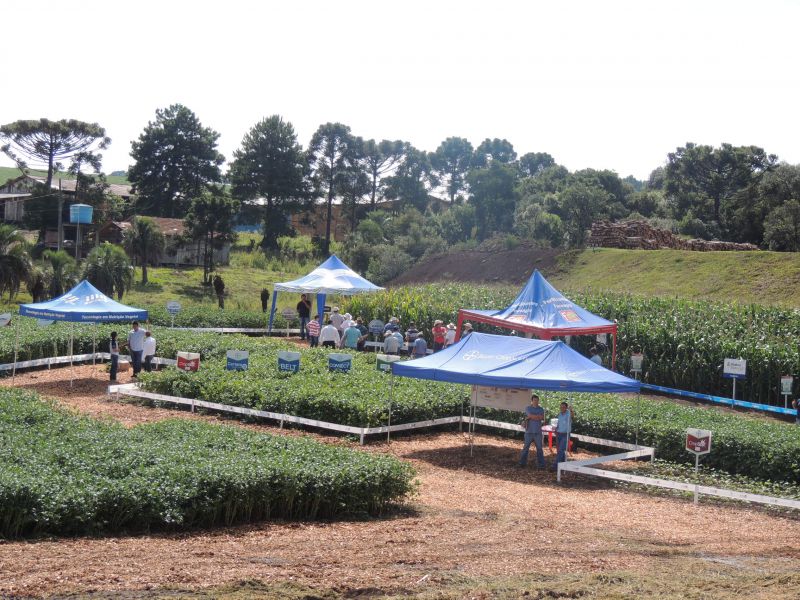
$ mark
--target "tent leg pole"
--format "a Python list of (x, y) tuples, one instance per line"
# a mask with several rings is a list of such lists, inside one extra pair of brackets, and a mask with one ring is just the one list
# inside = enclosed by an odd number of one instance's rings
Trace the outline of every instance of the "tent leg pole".
[(641, 395), (637, 393), (637, 417), (636, 421), (635, 440), (635, 444), (638, 450), (639, 443), (638, 445), (638, 438), (641, 418), (640, 413), (640, 407)]
[(92, 363), (94, 367), (96, 364), (96, 338), (97, 326), (96, 321), (93, 325), (93, 350)]
[(387, 444), (390, 443), (391, 412), (393, 403), (393, 392), (394, 376), (391, 372), (390, 379), (390, 385), (389, 404), (388, 408), (387, 431)]
[(71, 323), (70, 332), (70, 345), (69, 349), (70, 355), (70, 388), (73, 388), (74, 372), (73, 358), (74, 354), (74, 325), (75, 324)]
[(15, 321), (15, 332), (14, 355), (14, 364), (12, 368), (12, 382), (15, 378), (16, 366), (18, 359), (18, 323), (19, 322)]
[(616, 353), (617, 333), (616, 329), (613, 333), (612, 338), (612, 371), (616, 371)]

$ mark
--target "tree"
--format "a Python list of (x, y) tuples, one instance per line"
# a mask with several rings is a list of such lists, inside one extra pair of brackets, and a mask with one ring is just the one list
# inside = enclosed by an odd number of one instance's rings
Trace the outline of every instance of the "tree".
[(27, 248), (27, 244), (21, 232), (11, 225), (0, 224), (0, 297), (8, 292), (10, 301), (17, 294), (22, 284), (31, 278), (33, 266)]
[(774, 209), (768, 216), (765, 223), (764, 241), (771, 250), (780, 250), (796, 252), (800, 250), (800, 202), (793, 199)]
[(327, 123), (320, 126), (312, 137), (307, 153), (309, 165), (313, 175), (313, 180), (317, 197), (325, 198), (327, 206), (326, 219), (326, 232), (322, 250), (326, 257), (330, 251), (330, 236), (333, 201), (350, 178), (360, 156), (359, 140), (352, 135), (349, 127), (340, 123)]
[(243, 138), (240, 149), (234, 152), (234, 159), (230, 166), (229, 175), (232, 196), (244, 203), (262, 199), (264, 203), (263, 221), (264, 225), (264, 234), (261, 244), (264, 249), (277, 250), (277, 238), (289, 232), (287, 215), (301, 207), (308, 197), (306, 160), (291, 123), (285, 121), (277, 114), (259, 121)]
[(129, 228), (123, 232), (123, 245), (126, 251), (133, 257), (134, 261), (138, 261), (142, 269), (142, 284), (146, 285), (148, 281), (147, 267), (150, 263), (159, 259), (165, 250), (165, 238), (152, 219), (145, 217), (136, 217)]
[(210, 282), (210, 274), (214, 269), (213, 256), (213, 251), (222, 248), (224, 244), (234, 241), (233, 221), (239, 207), (239, 203), (228, 195), (223, 189), (213, 188), (204, 192), (193, 200), (184, 221), (190, 237), (202, 247), (203, 265), (203, 284), (207, 286)]
[(212, 183), (221, 182), (221, 167), (225, 157), (217, 151), (218, 133), (210, 128), (203, 127), (196, 115), (184, 105), (175, 104), (167, 108), (156, 110), (156, 119), (148, 124), (137, 141), (132, 142), (131, 156), (136, 163), (128, 169), (128, 177), (137, 196), (137, 209), (139, 213), (154, 216), (183, 216), (192, 199), (198, 196)]
[(510, 164), (516, 161), (517, 156), (512, 144), (508, 140), (495, 138), (493, 139), (486, 138), (478, 147), (475, 151), (473, 159), (473, 166), (480, 168), (486, 167), (489, 163), (494, 161), (506, 164)]
[(558, 193), (558, 213), (562, 220), (566, 231), (568, 244), (572, 247), (579, 247), (584, 244), (587, 231), (595, 220), (606, 215), (606, 208), (610, 194), (600, 187), (592, 186), (582, 181), (576, 181)]
[(432, 168), (445, 185), (451, 203), (454, 203), (459, 193), (465, 191), (465, 177), (473, 161), (473, 148), (470, 142), (464, 138), (450, 137), (443, 141), (430, 157)]
[(515, 190), (517, 179), (517, 171), (515, 166), (506, 164), (500, 161), (492, 160), (486, 168), (473, 169), (467, 176), (471, 194), (470, 203), (475, 206), (475, 220), (477, 227), (477, 239), (483, 240), (498, 232), (507, 232), (512, 230), (516, 195)]
[(43, 260), (49, 269), (49, 283), (47, 291), (51, 298), (55, 298), (61, 296), (78, 282), (78, 275), (77, 264), (74, 258), (64, 250), (56, 251), (47, 250), (43, 254)]
[(103, 293), (111, 297), (115, 295), (121, 300), (125, 292), (131, 288), (133, 281), (132, 268), (128, 256), (121, 247), (106, 242), (92, 249), (86, 259), (83, 277)]
[(386, 179), (386, 188), (385, 193), (387, 198), (399, 201), (399, 211), (412, 207), (421, 212), (427, 209), (429, 198), (429, 189), (437, 185), (438, 181), (430, 160), (431, 155), (410, 145), (406, 147), (405, 154), (394, 174)]
[(522, 176), (535, 177), (542, 173), (545, 169), (557, 165), (554, 159), (549, 153), (527, 153), (519, 158), (519, 166)]
[(40, 161), (45, 164), (47, 169), (46, 188), (50, 189), (54, 171), (63, 169), (62, 160), (71, 159), (73, 172), (79, 172), (81, 163), (90, 163), (98, 172), (102, 156), (90, 148), (97, 143), (96, 149), (106, 149), (112, 141), (106, 135), (105, 129), (96, 123), (88, 123), (74, 119), (55, 121), (43, 118), (38, 120), (22, 120), (0, 126), (0, 138), (6, 142), (0, 149), (20, 167), (25, 173), (29, 166), (19, 153), (31, 160)]
[(364, 142), (362, 150), (362, 163), (370, 181), (370, 200), (371, 208), (375, 210), (378, 194), (385, 186), (384, 178), (399, 165), (406, 151), (408, 144), (399, 140), (392, 141), (384, 140), (378, 143), (371, 139)]

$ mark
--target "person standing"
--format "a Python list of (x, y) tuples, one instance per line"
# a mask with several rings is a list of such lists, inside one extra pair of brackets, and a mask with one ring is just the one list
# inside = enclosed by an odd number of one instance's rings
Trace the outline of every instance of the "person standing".
[(433, 338), (433, 352), (435, 353), (444, 348), (446, 336), (448, 330), (444, 325), (442, 320), (436, 320), (431, 331)]
[(545, 464), (543, 450), (542, 427), (545, 417), (545, 411), (540, 405), (540, 397), (536, 394), (532, 392), (530, 405), (525, 410), (525, 416), (524, 420), (525, 426), (524, 443), (522, 451), (518, 462), (518, 466), (523, 467), (527, 465), (528, 456), (531, 443), (535, 443), (537, 462), (538, 468), (544, 468)]
[(311, 310), (311, 303), (306, 294), (302, 294), (300, 302), (296, 306), (300, 322), (300, 332), (301, 340), (305, 340), (306, 336), (306, 325), (308, 324)]
[(364, 324), (363, 320), (360, 316), (356, 318), (356, 326), (359, 330), (361, 335), (358, 341), (357, 348), (358, 351), (365, 351), (365, 343), (367, 340), (369, 335), (369, 331), (368, 327)]
[(151, 372), (153, 367), (152, 362), (155, 356), (156, 350), (156, 340), (152, 335), (150, 329), (145, 332), (145, 338), (143, 344), (143, 364), (145, 372)]
[(413, 358), (424, 358), (427, 354), (427, 343), (424, 337), (421, 334), (416, 336), (413, 343), (409, 348), (409, 353), (412, 354), (413, 352)]
[(332, 309), (329, 321), (337, 330), (337, 332), (341, 331), (344, 318), (340, 313), (339, 307), (335, 306)]
[(309, 340), (309, 344), (311, 348), (318, 347), (319, 343), (320, 327), (319, 317), (317, 314), (314, 318), (309, 321), (306, 328)]
[(796, 425), (800, 425), (800, 402), (798, 399), (794, 399), (793, 401), (792, 399), (792, 407), (796, 409)]
[(591, 347), (589, 353), (590, 351), (590, 357), (589, 357), (591, 361), (600, 366), (604, 365), (603, 364), (602, 359), (599, 355), (596, 347)]
[(445, 336), (445, 347), (449, 347), (451, 345), (455, 343), (456, 326), (452, 322), (447, 325), (447, 330)]
[(111, 331), (109, 349), (111, 362), (110, 365), (110, 382), (117, 382), (117, 377), (119, 362), (119, 343), (117, 339), (117, 331)]
[(473, 328), (471, 323), (469, 322), (464, 323), (464, 324), (461, 337), (462, 339), (473, 332)]
[(132, 330), (128, 333), (127, 340), (127, 346), (130, 351), (133, 371), (132, 375), (133, 379), (137, 377), (142, 368), (143, 347), (145, 335), (144, 330), (140, 329), (138, 321), (134, 321), (132, 324)]
[(384, 339), (384, 346), (383, 350), (385, 354), (392, 355), (397, 355), (399, 351), (400, 346), (402, 343), (402, 337), (395, 333), (391, 331), (386, 331)]
[(345, 330), (342, 339), (342, 347), (354, 350), (358, 350), (358, 343), (361, 336), (361, 333), (357, 326), (355, 321), (350, 321), (349, 326)]
[[(557, 457), (556, 462), (560, 463), (565, 461), (569, 438), (572, 429), (573, 411), (566, 402), (562, 402), (560, 406), (560, 412), (558, 416), (558, 421), (556, 430), (557, 438)], [(555, 466), (552, 470), (556, 470)]]
[(336, 348), (339, 344), (340, 338), (338, 329), (333, 325), (332, 320), (329, 319), (326, 325), (322, 329), (320, 333), (319, 340), (321, 343), (322, 347)]

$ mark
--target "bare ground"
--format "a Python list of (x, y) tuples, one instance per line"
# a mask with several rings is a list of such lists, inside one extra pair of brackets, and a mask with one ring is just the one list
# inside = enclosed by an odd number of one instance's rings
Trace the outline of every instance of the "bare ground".
[[(213, 597), (335, 597), (412, 595), (434, 598), (464, 597), (487, 598), (537, 597), (800, 598), (800, 578), (795, 567), (800, 556), (800, 519), (746, 506), (694, 505), (681, 499), (658, 497), (615, 489), (588, 479), (573, 479), (558, 485), (552, 473), (513, 467), (520, 443), (478, 434), (472, 458), (463, 433), (439, 432), (368, 443), (367, 451), (388, 452), (413, 463), (419, 471), (419, 493), (405, 508), (385, 519), (315, 523), (270, 522), (219, 530), (123, 537), (48, 539), (0, 543), (0, 595), (54, 595), (148, 597), (204, 596)], [(106, 381), (100, 367), (77, 367), (75, 386), (70, 390), (68, 369), (27, 373), (16, 378), (15, 385), (34, 389), (84, 413), (116, 419), (127, 425), (177, 417), (237, 423), (217, 416), (203, 416), (115, 401), (105, 394)], [(313, 436), (334, 443), (348, 443), (344, 439), (250, 424), (264, 432)]]

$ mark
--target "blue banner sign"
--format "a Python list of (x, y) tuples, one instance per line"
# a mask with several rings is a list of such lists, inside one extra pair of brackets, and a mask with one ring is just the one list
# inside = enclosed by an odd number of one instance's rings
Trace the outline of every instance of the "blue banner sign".
[(348, 372), (352, 366), (352, 354), (334, 353), (329, 354), (329, 370), (331, 371)]
[(230, 371), (243, 371), (248, 369), (249, 365), (249, 351), (228, 350), (226, 354), (227, 358), (226, 369)]
[(280, 351), (278, 354), (278, 367), (279, 371), (293, 373), (299, 371), (300, 365), (300, 353), (292, 351)]

